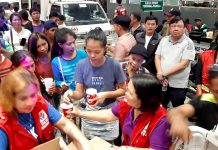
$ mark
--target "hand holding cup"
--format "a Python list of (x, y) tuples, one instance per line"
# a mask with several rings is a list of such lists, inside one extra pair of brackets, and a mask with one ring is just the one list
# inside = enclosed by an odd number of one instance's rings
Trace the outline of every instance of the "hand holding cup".
[(73, 104), (71, 103), (66, 104), (68, 103), (61, 103), (60, 108), (61, 108), (64, 115), (66, 117), (69, 119), (71, 119), (70, 111), (74, 110), (73, 109)]
[(97, 90), (93, 88), (88, 88), (86, 91), (87, 97), (87, 101), (89, 105), (94, 105), (96, 102), (95, 98), (97, 97)]
[(49, 90), (53, 85), (54, 87), (54, 83), (53, 78), (45, 78), (43, 79), (42, 80), (42, 81), (44, 84), (47, 92), (49, 92)]

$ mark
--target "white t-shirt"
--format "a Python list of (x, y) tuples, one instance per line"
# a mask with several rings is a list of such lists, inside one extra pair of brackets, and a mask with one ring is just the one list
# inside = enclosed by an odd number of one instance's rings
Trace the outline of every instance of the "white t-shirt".
[[(14, 51), (23, 50), (27, 50), (27, 45), (26, 47), (28, 40), (28, 39), (31, 34), (31, 33), (28, 29), (22, 28), (21, 32), (19, 33), (17, 33), (12, 27), (13, 41), (14, 47)], [(10, 31), (11, 30), (7, 31), (6, 31), (4, 36), (5, 40), (11, 44), (12, 46)], [(25, 38), (26, 40), (26, 44), (25, 46), (21, 46), (20, 43), (22, 38)], [(12, 49), (11, 51), (13, 51)]]
[(150, 41), (152, 37), (153, 36), (148, 36), (146, 35), (145, 39), (145, 43), (144, 47), (147, 49), (148, 44)]
[[(159, 44), (155, 54), (160, 56), (161, 58), (161, 67), (164, 73), (168, 71), (175, 66), (181, 62), (181, 60), (186, 60), (193, 61), (195, 57), (195, 49), (193, 41), (188, 37), (184, 34), (177, 42), (178, 43), (173, 43), (171, 37), (172, 36), (166, 36), (163, 38), (162, 39)], [(187, 88), (189, 75), (191, 69), (190, 62), (189, 65), (184, 69), (168, 77), (169, 85), (170, 87), (177, 88)]]

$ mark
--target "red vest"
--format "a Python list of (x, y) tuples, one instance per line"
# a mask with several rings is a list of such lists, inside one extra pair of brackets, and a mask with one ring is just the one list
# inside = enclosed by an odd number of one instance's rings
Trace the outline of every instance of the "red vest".
[[(39, 144), (37, 140), (20, 124), (15, 116), (8, 113), (0, 112), (0, 127), (7, 135), (10, 148), (10, 150), (28, 150), (38, 145)], [(46, 104), (46, 103), (42, 97), (38, 96), (38, 100), (32, 112), (32, 115), (35, 123), (36, 131), (41, 142), (42, 143), (46, 142), (54, 138), (53, 131), (54, 127), (50, 124), (48, 116), (48, 108)]]
[(208, 83), (208, 70), (209, 66), (215, 63), (214, 57), (215, 53), (215, 50), (207, 50), (209, 51), (204, 51), (202, 54), (202, 59), (201, 57), (202, 61), (202, 67), (203, 65), (202, 70), (202, 84), (207, 85)]
[[(161, 106), (160, 106), (156, 112), (155, 113), (147, 112), (143, 112), (140, 116), (132, 132), (132, 134), (130, 138), (130, 142), (128, 145), (127, 136), (126, 136), (123, 131), (124, 142), (123, 140), (123, 145), (127, 145), (140, 148), (149, 148), (150, 146), (149, 138), (154, 129), (161, 119), (166, 116), (167, 112), (165, 108)], [(130, 110), (132, 107), (128, 105), (125, 101), (122, 101), (118, 104), (120, 105), (119, 112), (119, 120), (121, 125), (122, 131), (124, 128), (124, 122), (126, 117), (130, 112)]]
[(120, 4), (121, 5), (118, 4), (115, 10), (115, 16), (123, 15), (127, 15), (127, 11), (125, 7), (124, 7)]

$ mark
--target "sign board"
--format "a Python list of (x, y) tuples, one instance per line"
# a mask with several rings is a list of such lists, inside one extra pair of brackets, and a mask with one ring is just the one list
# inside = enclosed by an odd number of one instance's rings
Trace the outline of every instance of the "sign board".
[(140, 4), (143, 11), (163, 11), (164, 0), (141, 0)]

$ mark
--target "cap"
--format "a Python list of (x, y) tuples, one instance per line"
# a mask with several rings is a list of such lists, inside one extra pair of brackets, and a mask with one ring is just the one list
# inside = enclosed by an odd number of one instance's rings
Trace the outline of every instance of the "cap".
[(179, 10), (172, 8), (166, 13), (163, 14), (169, 16), (175, 16), (173, 15), (177, 16), (181, 16), (181, 12)]
[(202, 21), (202, 19), (201, 18), (197, 18), (193, 21), (197, 22), (198, 21)]
[(139, 44), (136, 44), (136, 45), (132, 47), (129, 53), (130, 54), (136, 54), (141, 56), (145, 59), (147, 57), (146, 53), (146, 49), (143, 45)]
[(130, 24), (131, 21), (129, 16), (125, 15), (121, 15), (117, 16), (114, 18), (112, 23), (115, 24), (117, 24), (123, 27), (129, 28)]
[(47, 30), (54, 27), (58, 27), (56, 23), (52, 20), (49, 20), (44, 23), (44, 28)]

